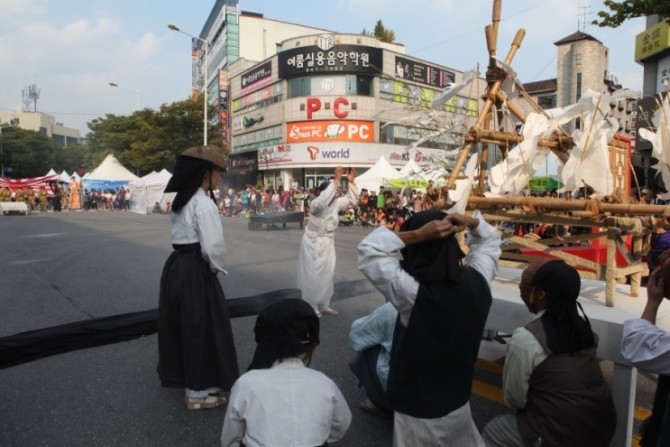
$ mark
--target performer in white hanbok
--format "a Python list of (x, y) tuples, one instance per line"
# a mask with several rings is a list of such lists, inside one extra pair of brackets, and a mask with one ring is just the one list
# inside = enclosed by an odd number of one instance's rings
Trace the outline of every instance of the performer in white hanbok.
[(298, 264), (297, 281), (297, 286), (302, 292), (302, 298), (311, 305), (319, 317), (323, 314), (334, 315), (339, 313), (330, 307), (330, 300), (333, 293), (333, 283), (336, 261), (336, 255), (334, 243), (334, 233), (339, 224), (338, 213), (358, 203), (359, 189), (354, 182), (356, 173), (353, 168), (349, 170), (348, 177), (349, 185), (346, 197), (339, 197), (339, 186), (343, 171), (343, 167), (336, 167), (333, 180), (323, 183), (319, 186), (320, 194), (310, 202), (310, 215), (301, 242)]
[(298, 299), (288, 299), (269, 305), (259, 313), (254, 329), (255, 340), (258, 344), (248, 371), (239, 378), (233, 387), (225, 417), (221, 437), (221, 447), (300, 446), (325, 446), (340, 440), (349, 428), (351, 421), (351, 413), (345, 399), (336, 384), (322, 373), (308, 367), (313, 353), (319, 342), (319, 320), (310, 305)]

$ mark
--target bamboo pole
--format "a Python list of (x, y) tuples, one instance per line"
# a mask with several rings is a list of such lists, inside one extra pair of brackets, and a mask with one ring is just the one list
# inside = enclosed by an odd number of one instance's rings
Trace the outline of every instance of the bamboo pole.
[(670, 206), (660, 205), (634, 204), (616, 204), (604, 203), (594, 200), (586, 200), (580, 199), (568, 200), (552, 198), (518, 197), (478, 197), (472, 196), (468, 198), (468, 203), (476, 208), (487, 208), (501, 206), (524, 206), (531, 205), (544, 210), (573, 211), (593, 211), (589, 208), (594, 206), (599, 212), (608, 213), (645, 216), (648, 215), (659, 215), (670, 214)]
[[(496, 80), (491, 84), (486, 101), (477, 121), (474, 126), (475, 129), (480, 129), (486, 116), (490, 111), (494, 103), (502, 82), (501, 80)], [(452, 188), (456, 181), (456, 177), (462, 168), (467, 158), (472, 147), (472, 145), (468, 143), (461, 151), (450, 176), (447, 182), (447, 187)], [(510, 65), (525, 35), (525, 29), (519, 29), (516, 34), (505, 61), (506, 64)]]
[(616, 281), (617, 277), (616, 254), (616, 239), (620, 231), (613, 229), (608, 229), (607, 242), (607, 257), (605, 277), (606, 286), (605, 301), (606, 307), (614, 307), (616, 294)]

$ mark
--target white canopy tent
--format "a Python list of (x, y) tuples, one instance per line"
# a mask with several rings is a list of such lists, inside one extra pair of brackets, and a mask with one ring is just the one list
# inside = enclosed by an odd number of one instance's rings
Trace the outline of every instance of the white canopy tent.
[(130, 211), (137, 213), (144, 214), (152, 213), (155, 203), (159, 203), (162, 210), (166, 209), (167, 202), (173, 202), (176, 193), (165, 193), (163, 192), (172, 175), (168, 170), (164, 169), (159, 172), (153, 171), (143, 177), (128, 183), (127, 187), (130, 192)]
[(97, 168), (83, 176), (84, 187), (89, 190), (91, 189), (106, 190), (113, 190), (119, 187), (125, 187), (130, 181), (137, 180), (137, 176), (127, 169), (115, 158), (113, 154), (109, 154)]
[(370, 169), (360, 176), (356, 177), (355, 182), (360, 189), (366, 189), (369, 191), (379, 191), (379, 187), (388, 183), (388, 180), (398, 177), (398, 172), (383, 155), (377, 161)]

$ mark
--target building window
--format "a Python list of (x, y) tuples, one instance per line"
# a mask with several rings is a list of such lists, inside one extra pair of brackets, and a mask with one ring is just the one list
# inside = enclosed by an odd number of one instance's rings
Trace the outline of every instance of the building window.
[(582, 91), (582, 73), (577, 73), (576, 95), (576, 101), (579, 101), (581, 97)]
[(287, 93), (287, 98), (294, 98), (315, 95), (339, 95), (362, 96), (373, 96), (373, 76), (351, 75), (340, 75), (338, 76), (307, 76), (292, 78), (287, 81), (288, 88)]
[(288, 80), (287, 98), (291, 98), (309, 96), (311, 93), (311, 77), (300, 77), (298, 78), (293, 78)]
[(540, 96), (537, 98), (538, 102), (538, 105), (543, 109), (550, 109), (556, 107), (556, 95), (547, 95), (545, 96)]
[(372, 82), (373, 78), (370, 76), (350, 75), (346, 75), (346, 92), (345, 94), (349, 95), (368, 96), (372, 96)]

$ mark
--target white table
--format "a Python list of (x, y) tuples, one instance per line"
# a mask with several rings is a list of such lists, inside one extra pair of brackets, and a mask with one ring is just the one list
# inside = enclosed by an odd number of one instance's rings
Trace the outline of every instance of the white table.
[(24, 202), (0, 202), (0, 216), (10, 212), (17, 212), (21, 214), (27, 215), (29, 210), (28, 209), (28, 205)]
[[(590, 321), (593, 329), (599, 336), (598, 356), (602, 359), (613, 361), (614, 365), (611, 385), (617, 413), (617, 426), (612, 446), (617, 447), (629, 447), (632, 440), (637, 369), (625, 361), (621, 354), (620, 348), (624, 321), (630, 319), (639, 317), (646, 302), (646, 289), (641, 287), (639, 298), (632, 298), (629, 293), (630, 286), (617, 285), (616, 307), (605, 307), (605, 282), (582, 279), (582, 289), (579, 301)], [(520, 298), (518, 286), (522, 270), (501, 268), (498, 276), (492, 285), (493, 302), (486, 325), (487, 329), (491, 329), (510, 334), (518, 327), (522, 326), (538, 317), (529, 312)], [(660, 308), (656, 323), (660, 327), (670, 331), (670, 305), (666, 304)]]

